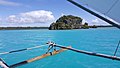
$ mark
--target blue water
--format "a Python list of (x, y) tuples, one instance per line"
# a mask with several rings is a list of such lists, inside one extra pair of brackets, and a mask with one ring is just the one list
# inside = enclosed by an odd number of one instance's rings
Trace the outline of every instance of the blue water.
[[(59, 44), (67, 46), (70, 45), (75, 48), (83, 50), (91, 51), (93, 52), (102, 53), (106, 54), (113, 55), (114, 52), (118, 42), (120, 39), (120, 30), (116, 28), (98, 28), (96, 29), (92, 29), (84, 30), (86, 29), (74, 30), (50, 30), (52, 31), (45, 29), (47, 30), (40, 29), (42, 30), (4, 30), (0, 31), (0, 52), (10, 51), (13, 50), (26, 48), (35, 46), (39, 45), (43, 45), (48, 41), (53, 41)], [(120, 68), (120, 61), (117, 61), (103, 58), (92, 56), (87, 55), (74, 52), (70, 51), (65, 51), (65, 52), (52, 56), (34, 62), (18, 67), (19, 68)], [(41, 55), (45, 53), (47, 47), (43, 47), (43, 48), (36, 49), (22, 52), (9, 54), (5, 55), (0, 55), (0, 57), (4, 59), (8, 64), (9, 65), (25, 60)], [(117, 53), (117, 57), (118, 55), (120, 58), (120, 48)]]

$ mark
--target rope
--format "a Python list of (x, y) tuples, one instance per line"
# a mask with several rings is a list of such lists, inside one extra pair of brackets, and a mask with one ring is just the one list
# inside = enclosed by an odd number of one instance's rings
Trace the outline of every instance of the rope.
[(113, 4), (105, 14), (109, 13), (113, 7), (117, 4), (119, 0), (116, 0)]
[(36, 46), (28, 48), (16, 50), (11, 51), (7, 52), (4, 52), (0, 53), (0, 55), (13, 53), (18, 52), (29, 50), (30, 50), (43, 47), (43, 46), (47, 46), (45, 45), (39, 45), (41, 46)]
[(120, 41), (119, 41), (115, 51), (114, 54), (115, 57), (118, 50), (120, 43)]

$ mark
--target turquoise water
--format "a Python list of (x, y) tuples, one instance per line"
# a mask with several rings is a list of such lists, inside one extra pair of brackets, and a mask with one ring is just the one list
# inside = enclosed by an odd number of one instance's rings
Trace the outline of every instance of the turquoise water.
[[(19, 49), (31, 47), (39, 45), (43, 45), (48, 41), (53, 41), (59, 44), (67, 46), (70, 45), (75, 48), (83, 50), (91, 51), (93, 52), (102, 53), (106, 54), (113, 55), (114, 52), (118, 42), (120, 39), (120, 30), (116, 28), (96, 28), (98, 29), (94, 29), (84, 30), (85, 29), (77, 30), (51, 30), (53, 31), (47, 30), (4, 30), (0, 31), (0, 52), (2, 52)], [(87, 55), (74, 52), (70, 51), (65, 51), (65, 52), (52, 56), (34, 62), (18, 67), (19, 68), (120, 68), (120, 61), (117, 61), (103, 58), (92, 56)], [(36, 49), (22, 52), (9, 54), (5, 55), (0, 55), (0, 57), (4, 59), (8, 64), (9, 65), (25, 60), (41, 55), (45, 53), (47, 47), (43, 47), (43, 48)], [(118, 56), (120, 57), (120, 50), (119, 48), (117, 55)]]

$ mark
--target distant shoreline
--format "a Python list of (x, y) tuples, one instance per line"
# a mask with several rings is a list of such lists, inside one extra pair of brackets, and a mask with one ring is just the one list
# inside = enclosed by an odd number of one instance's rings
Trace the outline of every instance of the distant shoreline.
[(35, 29), (48, 29), (50, 27), (0, 27), (0, 30), (22, 30)]
[[(50, 27), (0, 27), (0, 30), (22, 30), (35, 29), (48, 29)], [(112, 26), (109, 25), (105, 26), (97, 26), (98, 28), (107, 27), (114, 27)]]
[(115, 27), (111, 25), (101, 25), (96, 27), (99, 27), (97, 28), (102, 27)]

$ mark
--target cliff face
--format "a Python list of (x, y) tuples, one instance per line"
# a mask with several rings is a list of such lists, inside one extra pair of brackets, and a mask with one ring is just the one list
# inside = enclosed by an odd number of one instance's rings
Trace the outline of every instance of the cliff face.
[(70, 15), (66, 15), (68, 16), (63, 16), (59, 18), (56, 22), (51, 24), (49, 28), (51, 30), (59, 30), (72, 29), (77, 29), (81, 28), (82, 24), (82, 18)]

